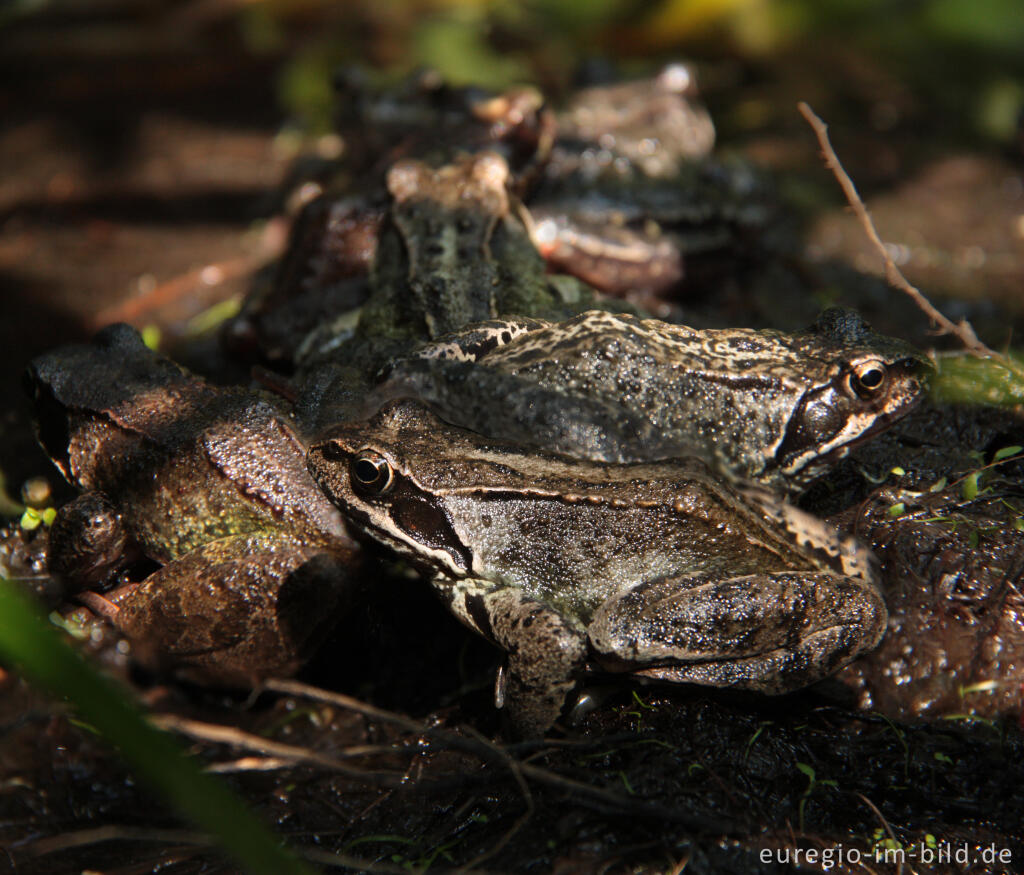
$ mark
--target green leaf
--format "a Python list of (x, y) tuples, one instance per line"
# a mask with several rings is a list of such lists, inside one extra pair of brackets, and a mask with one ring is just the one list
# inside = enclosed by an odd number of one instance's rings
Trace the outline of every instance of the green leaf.
[(161, 340), (161, 331), (158, 325), (150, 324), (143, 327), (141, 334), (142, 340), (146, 347), (157, 352), (159, 348)]
[(27, 531), (32, 531), (39, 527), (43, 520), (42, 514), (36, 509), (30, 507), (25, 510), (21, 517), (20, 522), (21, 528)]
[(905, 469), (899, 466), (891, 468), (890, 473), (895, 476), (900, 477), (904, 476), (906, 473)]
[(979, 485), (980, 471), (972, 471), (964, 480), (962, 486), (962, 495), (965, 500), (973, 500), (979, 495)]
[(222, 848), (248, 875), (313, 875), (310, 869), (282, 846), (279, 841), (222, 782), (203, 772), (172, 736), (158, 730), (144, 720), (140, 709), (108, 678), (98, 673), (48, 624), (28, 597), (11, 582), (0, 581), (0, 658), (54, 697), (71, 702), (81, 720), (93, 727), (130, 762), (138, 775), (161, 793), (170, 807), (186, 820), (214, 836)]
[(993, 457), (993, 462), (998, 462), (1016, 455), (1024, 450), (1024, 447), (1018, 446), (1008, 446), (996, 451)]
[(973, 549), (977, 547), (979, 543), (979, 533), (977, 529), (970, 530), (968, 537), (968, 543), (969, 547)]
[(894, 518), (902, 515), (905, 511), (905, 503), (899, 502), (889, 507), (887, 511), (887, 515)]
[(947, 477), (943, 476), (930, 487), (929, 488), (929, 493), (937, 493), (942, 491), (946, 487), (947, 483)]
[(816, 773), (813, 767), (808, 764), (801, 762), (797, 762), (796, 767), (809, 778), (812, 784), (816, 781)]

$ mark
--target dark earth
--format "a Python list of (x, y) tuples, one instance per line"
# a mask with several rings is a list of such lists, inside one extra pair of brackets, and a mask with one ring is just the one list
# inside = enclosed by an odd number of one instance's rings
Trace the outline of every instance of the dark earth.
[[(810, 690), (776, 699), (680, 687), (595, 683), (596, 710), (544, 742), (508, 743), (490, 699), (499, 653), (461, 627), (404, 567), (376, 565), (367, 598), (343, 621), (298, 679), (316, 687), (225, 693), (150, 674), (126, 663), (102, 625), (88, 644), (159, 716), (234, 730), (233, 743), (193, 738), (195, 755), (220, 771), (272, 828), (321, 865), (368, 871), (765, 873), (799, 871), (1015, 872), (1024, 867), (1024, 737), (1021, 726), (1024, 691), (1024, 536), (1020, 532), (1023, 463), (1010, 457), (991, 467), (1000, 448), (1024, 444), (1020, 410), (930, 402), (806, 493), (801, 504), (871, 543), (883, 564), (892, 625), (880, 649)], [(79, 32), (75, 17), (52, 12), (1, 29), (0, 297), (0, 461), (10, 497), (31, 477), (46, 477), (59, 504), (73, 494), (36, 444), (19, 378), (29, 358), (116, 321), (160, 328), (163, 351), (217, 383), (247, 382), (248, 370), (228, 360), (203, 313), (247, 293), (255, 273), (281, 254), (287, 235), (284, 186), (298, 149), (279, 132), (283, 111), (274, 99), (278, 70), (291, 46), (261, 55), (249, 51), (217, 14), (194, 13), (172, 33), (161, 18), (112, 13)], [(990, 346), (1000, 348), (1020, 335), (1024, 257), (1022, 157), (1013, 141), (986, 142), (946, 127), (935, 94), (917, 94), (871, 58), (822, 43), (760, 64), (709, 59), (705, 96), (722, 144), (774, 170), (809, 251), (797, 264), (772, 262), (667, 307), (688, 325), (801, 328), (827, 303), (855, 306), (879, 331), (906, 338), (921, 348), (957, 349), (952, 339), (935, 337), (924, 314), (877, 279), (878, 263), (843, 205), (794, 104), (806, 99), (832, 126), (837, 149), (909, 276), (953, 318), (967, 317)], [(0, 685), (0, 872), (57, 873), (72, 871), (199, 873), (235, 871), (134, 781), (118, 758), (63, 708), (7, 672)], [(46, 533), (17, 533), (13, 517), (6, 564), (46, 588), (38, 564)], [(265, 739), (306, 750), (304, 765), (294, 765), (293, 753), (259, 747)], [(337, 144), (323, 136), (306, 149), (330, 159)], [(908, 851), (903, 868), (878, 856), (888, 847)], [(923, 850), (951, 853), (954, 862), (921, 862)], [(825, 57), (835, 71), (835, 91), (817, 73)], [(743, 121), (740, 106), (761, 108), (756, 125)]]

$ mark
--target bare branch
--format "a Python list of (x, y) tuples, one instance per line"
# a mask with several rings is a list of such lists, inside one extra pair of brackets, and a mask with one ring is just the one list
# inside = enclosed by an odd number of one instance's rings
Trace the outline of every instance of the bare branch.
[[(159, 728), (174, 731), (197, 740), (230, 745), (244, 750), (253, 751), (281, 760), (290, 761), (292, 765), (315, 765), (370, 784), (397, 788), (403, 784), (403, 774), (398, 772), (372, 771), (352, 767), (336, 757), (328, 756), (307, 748), (281, 743), (228, 726), (213, 724), (169, 714), (151, 716), (150, 721)], [(401, 753), (396, 750), (391, 753)]]
[(1012, 359), (993, 350), (980, 341), (970, 323), (965, 320), (955, 323), (950, 320), (931, 304), (921, 291), (909, 282), (895, 263), (877, 231), (870, 216), (851, 179), (844, 169), (829, 140), (826, 124), (813, 111), (807, 103), (801, 101), (797, 107), (816, 134), (827, 167), (831, 170), (868, 238), (880, 254), (884, 262), (886, 279), (889, 284), (911, 297), (917, 305), (939, 328), (942, 334), (953, 334), (962, 342), (967, 351), (976, 356), (994, 359), (1018, 376), (1024, 379), (1024, 368)]

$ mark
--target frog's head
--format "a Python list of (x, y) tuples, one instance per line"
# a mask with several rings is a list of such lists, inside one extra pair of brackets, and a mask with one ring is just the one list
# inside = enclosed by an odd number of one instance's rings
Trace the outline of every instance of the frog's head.
[(464, 576), (471, 563), (470, 555), (454, 529), (445, 506), (445, 496), (459, 485), (444, 457), (459, 450), (447, 444), (458, 439), (458, 430), (445, 427), (422, 406), (411, 402), (391, 402), (367, 422), (346, 423), (332, 429), (309, 448), (306, 467), (330, 500), (365, 534), (409, 558), (417, 567), (454, 576)]
[(34, 405), (38, 441), (68, 480), (85, 488), (96, 488), (95, 469), (105, 458), (123, 455), (124, 446), (114, 446), (119, 432), (129, 432), (136, 428), (138, 418), (154, 408), (165, 408), (169, 416), (180, 413), (182, 406), (175, 392), (188, 380), (181, 367), (147, 348), (137, 330), (125, 324), (114, 324), (98, 332), (91, 343), (67, 345), (35, 358), (26, 369), (22, 382)]
[(909, 412), (924, 396), (925, 357), (906, 342), (874, 332), (855, 311), (840, 308), (827, 309), (808, 330), (792, 336), (791, 349), (811, 377), (794, 396), (794, 404), (776, 441), (767, 469), (791, 487), (801, 487), (830, 468), (853, 448), (885, 429)]

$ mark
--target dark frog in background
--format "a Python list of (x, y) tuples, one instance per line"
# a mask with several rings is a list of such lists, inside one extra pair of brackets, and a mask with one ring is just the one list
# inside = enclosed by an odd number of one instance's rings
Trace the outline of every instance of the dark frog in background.
[(68, 480), (87, 492), (60, 510), (51, 530), (50, 568), (72, 591), (104, 583), (125, 559), (142, 555), (163, 566), (140, 582), (91, 600), (133, 641), (136, 654), (158, 663), (184, 664), (202, 680), (248, 684), (262, 676), (294, 669), (314, 647), (349, 600), (358, 548), (348, 537), (341, 516), (324, 497), (304, 467), (305, 450), (285, 417), (266, 401), (245, 389), (212, 387), (146, 347), (133, 329), (119, 324), (102, 331), (91, 344), (67, 346), (32, 361), (25, 379), (36, 405), (39, 440)]
[(825, 311), (810, 328), (797, 333), (739, 328), (705, 330), (594, 310), (559, 324), (529, 319), (494, 321), (471, 327), (425, 347), (395, 365), (380, 392), (382, 398), (413, 397), (429, 403), (447, 421), (490, 436), (525, 442), (577, 457), (601, 461), (629, 462), (695, 455), (725, 474), (785, 491), (799, 491), (855, 448), (910, 411), (923, 395), (922, 356), (905, 342), (875, 333), (854, 311), (835, 308)]
[(386, 174), (391, 205), (379, 234), (368, 297), (358, 314), (343, 312), (325, 320), (299, 342), (295, 352), (298, 392), (297, 415), (311, 432), (352, 416), (379, 370), (396, 357), (473, 322), (509, 314), (558, 320), (598, 305), (593, 291), (572, 277), (550, 278), (507, 189), (510, 168), (500, 155), (487, 151), (459, 158), (436, 169), (412, 158), (395, 163)]
[(436, 589), (459, 619), (507, 651), (507, 667), (497, 686), (497, 703), (506, 705), (517, 732), (542, 734), (559, 714), (586, 664), (669, 680), (781, 693), (809, 684), (879, 643), (887, 618), (870, 553), (854, 541), (760, 488), (732, 486), (695, 459), (631, 464), (590, 462), (487, 439), (445, 424), (414, 402), (394, 402), (368, 422), (337, 426), (309, 450), (308, 467), (330, 498), (360, 531), (404, 555), (431, 576)]

